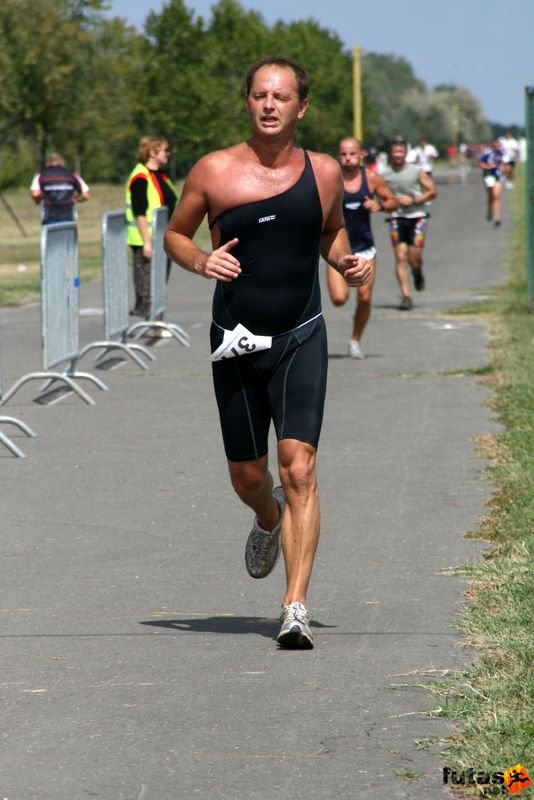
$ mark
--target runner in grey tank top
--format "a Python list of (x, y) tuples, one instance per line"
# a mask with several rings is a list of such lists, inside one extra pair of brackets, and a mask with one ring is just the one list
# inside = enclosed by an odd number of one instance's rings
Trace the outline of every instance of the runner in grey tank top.
[(411, 270), (416, 291), (425, 290), (426, 283), (423, 271), (423, 252), (428, 215), (424, 205), (437, 196), (435, 186), (430, 176), (420, 168), (406, 163), (407, 143), (401, 139), (396, 139), (391, 143), (390, 150), (389, 166), (383, 177), (400, 205), (389, 217), (390, 237), (395, 259), (395, 271), (401, 294), (399, 309), (407, 311), (412, 309), (413, 303), (410, 292), (409, 266)]
[[(415, 165), (407, 164), (402, 170), (398, 171), (389, 166), (383, 174), (384, 179), (395, 197), (402, 195), (409, 196), (413, 198), (420, 195), (422, 190), (420, 179), (421, 168)], [(420, 203), (416, 204), (414, 204), (398, 208), (391, 212), (391, 217), (401, 217), (409, 219), (418, 218), (427, 216), (426, 212)]]

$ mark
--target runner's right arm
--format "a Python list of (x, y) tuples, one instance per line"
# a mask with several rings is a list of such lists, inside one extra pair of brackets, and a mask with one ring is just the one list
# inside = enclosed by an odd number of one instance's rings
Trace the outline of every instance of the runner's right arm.
[(208, 254), (199, 248), (192, 239), (209, 210), (208, 198), (204, 187), (208, 184), (208, 167), (204, 158), (192, 168), (185, 182), (181, 196), (170, 221), (164, 239), (165, 251), (172, 260), (184, 269), (201, 275), (206, 278), (212, 278), (227, 282), (231, 281), (238, 277), (241, 271), (239, 261), (229, 252), (239, 240), (233, 239)]

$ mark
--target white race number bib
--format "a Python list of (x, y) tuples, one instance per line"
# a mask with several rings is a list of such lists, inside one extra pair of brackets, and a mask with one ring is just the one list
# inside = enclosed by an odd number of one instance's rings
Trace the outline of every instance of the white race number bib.
[(272, 345), (272, 336), (261, 336), (253, 334), (243, 325), (239, 323), (232, 331), (224, 329), (223, 343), (211, 354), (210, 359), (212, 362), (231, 358), (263, 350), (270, 349)]

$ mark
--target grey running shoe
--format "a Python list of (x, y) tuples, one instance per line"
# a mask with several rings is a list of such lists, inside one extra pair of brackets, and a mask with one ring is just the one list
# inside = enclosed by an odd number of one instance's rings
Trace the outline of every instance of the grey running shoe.
[(266, 577), (273, 571), (280, 554), (280, 542), (281, 522), (285, 503), (285, 499), (282, 487), (278, 486), (273, 489), (273, 495), (279, 507), (280, 515), (278, 523), (271, 532), (264, 532), (260, 527), (255, 516), (253, 526), (247, 541), (245, 552), (245, 562), (247, 570), (250, 576), (258, 579)]
[(309, 618), (307, 609), (300, 602), (295, 602), (288, 605), (283, 606), (280, 620), (282, 624), (277, 640), (278, 644), (282, 647), (297, 649), (313, 649), (314, 645), (313, 637), (309, 625)]
[(408, 296), (403, 296), (403, 297), (399, 306), (399, 310), (406, 311), (411, 310), (413, 307), (413, 303), (410, 297)]

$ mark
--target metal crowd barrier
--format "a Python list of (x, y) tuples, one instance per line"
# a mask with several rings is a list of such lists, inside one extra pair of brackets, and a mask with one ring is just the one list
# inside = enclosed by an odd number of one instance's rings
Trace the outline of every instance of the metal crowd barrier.
[(153, 211), (152, 230), (153, 252), (150, 270), (151, 283), (149, 320), (136, 323), (129, 328), (127, 334), (136, 338), (152, 329), (168, 330), (183, 346), (190, 346), (190, 337), (178, 324), (165, 322), (163, 318), (166, 306), (167, 268), (167, 258), (163, 245), (164, 235), (169, 222), (168, 209), (165, 205)]
[[(0, 404), (4, 404), (28, 381), (38, 379), (46, 381), (45, 389), (57, 380), (63, 383), (88, 404), (94, 405), (94, 401), (86, 391), (76, 382), (75, 378), (86, 378), (103, 390), (107, 390), (107, 386), (99, 379), (89, 373), (77, 371), (76, 366), (79, 356), (79, 291), (78, 242), (76, 225), (72, 222), (44, 225), (41, 232), (41, 335), (43, 358), (43, 371), (29, 373), (18, 380), (2, 399)], [(67, 368), (62, 371), (52, 371), (52, 368), (69, 361)]]
[[(151, 360), (155, 360), (154, 354), (139, 344), (127, 343), (127, 332), (129, 327), (128, 290), (128, 248), (126, 238), (126, 219), (124, 211), (115, 211), (102, 214), (102, 254), (103, 276), (104, 318), (104, 329), (105, 341), (95, 342), (83, 349), (80, 354), (80, 358), (90, 349), (97, 347), (103, 348), (104, 352), (100, 353), (95, 360), (100, 361), (114, 348), (128, 355), (143, 369), (149, 368), (135, 350), (142, 353)], [(119, 341), (114, 337), (120, 337)]]
[[(36, 437), (35, 432), (25, 423), (14, 417), (0, 416), (0, 424), (13, 424), (25, 433), (28, 437)], [(22, 458), (26, 457), (22, 450), (6, 435), (0, 431), (0, 442), (16, 456)], [(3, 393), (2, 368), (1, 357), (0, 359), (0, 399)]]
[[(4, 416), (0, 416), (0, 424), (13, 424), (25, 433), (28, 437), (36, 437), (37, 435), (27, 424), (16, 418)], [(0, 442), (16, 456), (22, 458), (26, 457), (24, 453), (7, 435), (0, 431)]]

